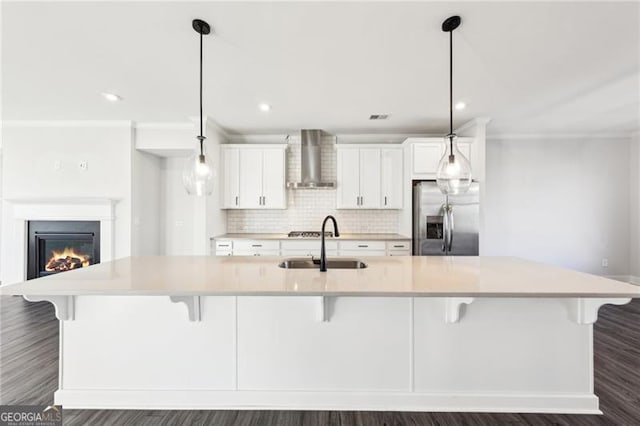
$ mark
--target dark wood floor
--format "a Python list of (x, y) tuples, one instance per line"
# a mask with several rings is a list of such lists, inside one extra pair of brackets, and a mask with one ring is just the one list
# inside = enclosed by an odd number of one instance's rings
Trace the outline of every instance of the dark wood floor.
[[(600, 318), (595, 327), (595, 389), (604, 412), (603, 416), (563, 415), (447, 413), (341, 412), (277, 411), (210, 411), (64, 410), (65, 425), (261, 425), (285, 426), (290, 425), (356, 425), (360, 426), (391, 425), (622, 425), (640, 426), (640, 299), (624, 306), (605, 306), (600, 311)], [(58, 321), (54, 318), (52, 305), (46, 302), (30, 303), (19, 297), (1, 297), (0, 302), (0, 404), (53, 404), (53, 392), (57, 389), (58, 359)]]

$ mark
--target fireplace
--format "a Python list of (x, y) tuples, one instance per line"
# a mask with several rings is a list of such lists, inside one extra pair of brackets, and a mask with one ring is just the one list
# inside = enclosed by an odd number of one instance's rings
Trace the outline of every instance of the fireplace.
[(100, 263), (100, 221), (46, 221), (28, 221), (27, 228), (27, 279), (32, 279), (88, 266), (93, 264)]

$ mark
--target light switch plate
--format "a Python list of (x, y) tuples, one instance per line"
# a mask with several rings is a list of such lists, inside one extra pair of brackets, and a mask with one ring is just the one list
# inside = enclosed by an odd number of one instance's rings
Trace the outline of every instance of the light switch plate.
[(86, 171), (88, 168), (88, 163), (85, 161), (80, 161), (78, 164), (78, 166), (79, 170), (84, 171)]

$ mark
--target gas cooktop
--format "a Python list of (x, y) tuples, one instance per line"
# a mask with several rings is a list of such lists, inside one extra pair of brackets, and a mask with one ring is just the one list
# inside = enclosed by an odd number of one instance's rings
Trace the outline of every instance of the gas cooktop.
[[(291, 238), (320, 238), (321, 236), (321, 232), (319, 231), (292, 231), (288, 233), (288, 237)], [(325, 238), (332, 238), (333, 236), (333, 232), (329, 231), (325, 231)]]

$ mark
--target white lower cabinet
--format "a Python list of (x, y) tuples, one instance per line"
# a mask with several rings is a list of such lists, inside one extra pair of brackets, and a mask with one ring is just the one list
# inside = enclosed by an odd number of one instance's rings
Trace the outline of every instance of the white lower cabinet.
[[(215, 256), (282, 256), (295, 257), (320, 256), (321, 240), (274, 240), (224, 239), (215, 241)], [(325, 245), (327, 256), (361, 257), (374, 256), (404, 256), (411, 255), (411, 241), (407, 239), (390, 241), (380, 240), (326, 240)]]
[(399, 241), (389, 241), (386, 243), (387, 253), (388, 256), (411, 256), (411, 240), (401, 240)]
[(339, 256), (357, 257), (370, 256), (386, 256), (386, 245), (385, 241), (360, 241), (354, 240), (352, 241), (340, 241), (339, 246)]
[(233, 256), (278, 256), (280, 253), (280, 240), (233, 240)]
[[(281, 256), (302, 257), (312, 256), (319, 257), (321, 249), (320, 241), (311, 240), (295, 241), (286, 240), (281, 242)], [(325, 241), (325, 247), (327, 256), (337, 256), (338, 250), (338, 245), (336, 241)]]

